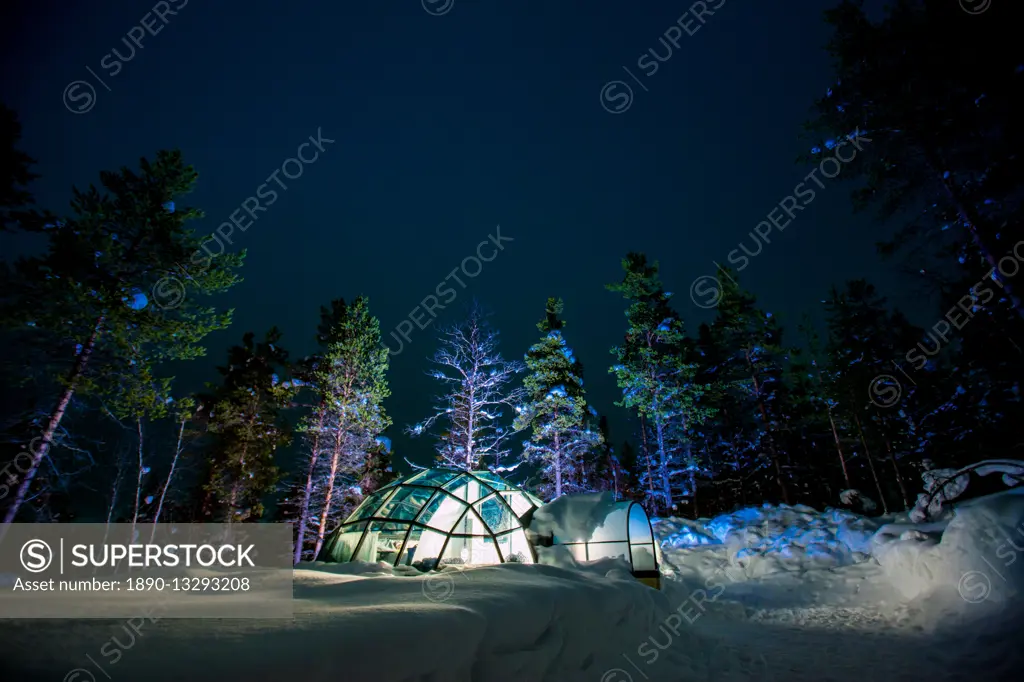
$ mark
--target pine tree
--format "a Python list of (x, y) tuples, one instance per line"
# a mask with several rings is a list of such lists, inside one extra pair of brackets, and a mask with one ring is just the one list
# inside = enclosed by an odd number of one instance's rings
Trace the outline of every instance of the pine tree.
[(321, 353), (312, 359), (308, 382), (315, 395), (313, 411), (303, 420), (301, 429), (306, 435), (307, 473), (299, 507), (295, 560), (300, 560), (310, 519), (315, 533), (314, 556), (318, 555), (329, 527), (347, 508), (337, 500), (337, 491), (354, 488), (369, 454), (378, 448), (377, 438), (392, 423), (381, 404), (390, 394), (386, 378), (389, 363), (387, 347), (380, 345), (379, 321), (369, 313), (369, 300), (361, 295), (348, 304), (342, 299), (332, 300), (330, 308), (322, 307), (318, 336)]
[(232, 347), (228, 354), (228, 365), (218, 368), (223, 382), (203, 401), (209, 416), (208, 429), (214, 436), (205, 486), (204, 514), (229, 523), (258, 520), (264, 512), (263, 499), (274, 490), (279, 479), (279, 470), (274, 461), (275, 452), (291, 442), (290, 428), (281, 413), (290, 406), (295, 390), (291, 382), (282, 380), (278, 373), (288, 369), (287, 352), (278, 346), (282, 334), (273, 327), (262, 342), (254, 343), (254, 333), (245, 333), (242, 345)]
[[(936, 0), (900, 0), (890, 5), (878, 22), (870, 20), (859, 1), (845, 0), (825, 14), (834, 31), (829, 45), (837, 81), (817, 103), (817, 116), (808, 127), (829, 146), (837, 137), (858, 130), (870, 138), (870, 150), (858, 155), (841, 177), (863, 181), (853, 195), (858, 208), (874, 207), (881, 221), (901, 215), (910, 207), (920, 207), (891, 240), (883, 245), (883, 254), (903, 249), (929, 261), (915, 265), (924, 275), (950, 265), (952, 257), (961, 256), (960, 264), (981, 261), (992, 272), (1019, 236), (1007, 227), (1019, 219), (1019, 198), (1024, 187), (1024, 143), (1019, 124), (1024, 115), (1020, 94), (1020, 56), (1012, 40), (999, 34), (999, 28), (1018, 7), (1008, 4), (966, 20), (958, 4)], [(1019, 318), (1024, 312), (1014, 284), (1002, 277), (1001, 285)]]
[(710, 353), (715, 357), (714, 375), (729, 398), (722, 412), (729, 411), (724, 420), (731, 425), (732, 432), (727, 435), (738, 468), (746, 468), (739, 460), (753, 461), (758, 469), (764, 463), (769, 467), (783, 503), (791, 503), (779, 443), (779, 435), (783, 425), (784, 377), (788, 354), (782, 343), (782, 331), (772, 314), (757, 309), (754, 296), (739, 287), (734, 274), (723, 268), (719, 270), (719, 279), (722, 283), (722, 296), (718, 305), (716, 318), (704, 333), (703, 347), (715, 349)]
[(498, 351), (498, 332), (489, 328), (480, 307), (475, 303), (466, 322), (443, 331), (440, 347), (431, 360), (442, 369), (431, 370), (427, 374), (445, 384), (447, 390), (439, 399), (433, 415), (407, 429), (411, 435), (418, 436), (428, 431), (439, 422), (447, 427), (438, 435), (436, 447), (438, 461), (450, 467), (472, 470), (487, 460), (492, 468), (501, 468), (503, 458), (509, 454), (508, 440), (517, 432), (515, 426), (502, 426), (503, 408), (514, 408), (522, 403), (526, 393), (523, 387), (510, 387), (513, 377), (525, 369), (524, 363), (504, 360)]
[(0, 320), (40, 347), (57, 344), (65, 349), (64, 362), (54, 368), (59, 385), (55, 402), (46, 419), (30, 468), (12, 497), (4, 519), (5, 526), (13, 521), (28, 494), (42, 461), (46, 458), (73, 396), (89, 395), (99, 388), (104, 376), (114, 382), (133, 358), (144, 358), (147, 367), (166, 361), (190, 359), (203, 355), (202, 340), (209, 332), (227, 327), (231, 316), (200, 304), (200, 296), (224, 291), (239, 281), (234, 272), (245, 254), (223, 254), (187, 280), (193, 295), (182, 298), (176, 307), (160, 307), (144, 293), (160, 286), (177, 264), (190, 258), (202, 245), (188, 223), (202, 216), (196, 208), (175, 208), (173, 201), (190, 192), (198, 178), (193, 168), (184, 165), (179, 152), (160, 151), (154, 163), (142, 159), (140, 174), (123, 167), (118, 173), (101, 173), (103, 192), (91, 186), (86, 192), (76, 190), (72, 203), (73, 217), (57, 220), (39, 213), (20, 214), (18, 228), (40, 234), (49, 241), (44, 256), (19, 259), (5, 284), (0, 305)]
[(31, 182), (39, 177), (30, 170), (36, 161), (17, 148), (21, 137), (21, 126), (15, 112), (0, 102), (0, 232), (8, 228), (8, 223), (17, 218), (11, 214), (31, 204), (32, 195), (27, 191), (27, 187)]
[[(810, 433), (807, 437), (813, 440), (821, 439), (829, 444), (824, 448), (834, 453), (841, 478), (840, 484), (843, 490), (854, 488), (847, 460), (850, 454), (844, 447), (839, 426), (841, 420), (837, 412), (838, 404), (835, 398), (835, 371), (822, 341), (809, 316), (805, 316), (803, 323), (798, 328), (805, 338), (805, 352), (795, 352), (791, 369), (791, 381), (795, 388), (795, 406), (801, 427)], [(820, 471), (827, 466), (822, 462), (816, 469)], [(831, 476), (826, 478), (826, 490), (832, 490), (827, 481)], [(829, 499), (834, 497), (830, 492), (825, 495)]]
[[(908, 497), (897, 462), (898, 453), (903, 449), (918, 450), (923, 443), (914, 443), (925, 424), (936, 419), (938, 415), (929, 416), (922, 402), (931, 402), (929, 387), (933, 381), (924, 373), (919, 374), (917, 380), (910, 379), (898, 361), (919, 333), (901, 314), (889, 310), (883, 297), (866, 280), (852, 280), (841, 291), (834, 288), (826, 305), (829, 335), (826, 348), (830, 363), (825, 373), (826, 396), (834, 403), (839, 429), (850, 434), (851, 452), (859, 452), (884, 510), (888, 509), (889, 496), (885, 494), (879, 458), (884, 456), (890, 461), (893, 475), (905, 504)], [(880, 403), (874, 394), (882, 391), (893, 391), (899, 404)], [(851, 455), (851, 463), (858, 463)]]
[(683, 454), (688, 441), (687, 430), (705, 421), (710, 412), (700, 401), (707, 387), (694, 382), (697, 366), (688, 360), (689, 353), (681, 319), (668, 303), (671, 294), (664, 291), (658, 277), (658, 263), (648, 264), (644, 254), (631, 253), (621, 262), (625, 273), (623, 282), (607, 285), (608, 290), (621, 293), (630, 303), (625, 315), (629, 324), (623, 345), (611, 349), (618, 361), (610, 370), (616, 377), (624, 398), (617, 405), (636, 410), (641, 418), (649, 422), (653, 440), (648, 452), (655, 455), (644, 475), (652, 496), (651, 503), (655, 508), (670, 509), (674, 506), (673, 476), (685, 470), (686, 463)]
[(530, 348), (525, 358), (527, 373), (524, 379), (524, 387), (527, 394), (524, 403), (516, 408), (515, 429), (530, 430), (529, 440), (524, 444), (523, 459), (540, 464), (540, 476), (545, 483), (539, 488), (545, 496), (556, 498), (567, 492), (579, 492), (588, 489), (586, 477), (589, 462), (585, 461), (603, 442), (600, 432), (592, 430), (588, 423), (588, 410), (583, 387), (582, 366), (566, 343), (562, 333), (565, 323), (560, 318), (563, 308), (562, 299), (548, 298), (544, 317), (536, 326), (544, 336)]

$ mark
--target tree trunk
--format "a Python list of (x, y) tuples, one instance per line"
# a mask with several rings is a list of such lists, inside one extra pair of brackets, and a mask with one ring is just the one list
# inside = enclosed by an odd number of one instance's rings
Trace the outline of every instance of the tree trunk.
[(319, 442), (325, 415), (326, 405), (322, 401), (316, 430), (313, 441), (306, 483), (301, 504), (295, 551), (293, 561), (294, 565), (300, 563), (304, 538), (308, 521), (310, 499), (311, 499), (313, 479), (319, 453)]
[(335, 482), (341, 455), (342, 445), (342, 432), (339, 425), (339, 430), (335, 442), (334, 450), (333, 450), (323, 509), (321, 515), (314, 552), (314, 557), (318, 556), (323, 545), (330, 508), (332, 501)]
[(111, 493), (111, 499), (108, 507), (108, 511), (106, 519), (107, 530), (105, 532), (104, 541), (106, 540), (109, 529), (116, 507), (117, 499), (123, 476), (123, 462), (124, 456), (120, 452), (118, 456), (117, 471)]
[[(689, 475), (689, 479), (691, 502), (694, 519), (699, 518), (697, 496), (697, 481), (695, 473), (696, 464), (692, 454), (692, 444), (688, 437), (685, 442), (685, 456), (687, 463)], [(684, 428), (686, 423), (684, 418)]]
[(891, 445), (888, 439), (885, 439), (885, 443), (888, 454), (894, 470), (895, 475), (900, 491), (902, 501), (904, 505), (904, 511), (908, 510), (910, 507), (907, 491), (894, 454), (892, 450)]
[(669, 469), (668, 458), (664, 442), (664, 427), (663, 418), (656, 418), (656, 431), (658, 444), (659, 462), (659, 471), (661, 480), (662, 494), (666, 510), (672, 509), (672, 498), (671, 485), (669, 477)]
[(619, 492), (618, 476), (619, 476), (618, 464), (611, 457), (609, 454), (610, 463), (612, 472), (613, 482), (614, 500), (617, 501), (620, 499)]
[(849, 489), (853, 487), (849, 476), (844, 456), (842, 450), (831, 408), (829, 408), (828, 413), (830, 423), (842, 469), (843, 474), (847, 489)]
[(644, 416), (640, 413), (641, 435), (641, 443), (648, 475), (649, 496), (653, 504), (656, 499), (653, 484), (653, 472), (651, 468), (651, 460), (647, 438), (646, 425)]
[(0, 533), (0, 542), (6, 533), (7, 527), (14, 519), (28, 495), (29, 489), (42, 461), (48, 454), (56, 431), (65, 413), (78, 384), (82, 377), (101, 331), (105, 316), (100, 316), (97, 320), (90, 336), (84, 345), (69, 376), (64, 390), (50, 416), (39, 445), (34, 454), (28, 470), (25, 474), (5, 515)]
[[(473, 444), (475, 407), (474, 401), (475, 390), (471, 384), (469, 391), (469, 395), (467, 415), (466, 454), (466, 460), (465, 464), (466, 470), (471, 470), (474, 468), (473, 455)], [(474, 364), (474, 375), (476, 368)]]
[(136, 488), (132, 521), (131, 542), (136, 542), (135, 534), (139, 513), (140, 499), (144, 466), (143, 457), (143, 445), (144, 441), (141, 417), (136, 418), (137, 425), (138, 447), (137, 452), (138, 456), (137, 469), (137, 484)]
[(236, 512), (241, 486), (241, 481), (244, 476), (247, 454), (248, 445), (253, 435), (253, 427), (256, 420), (259, 408), (259, 396), (254, 403), (252, 410), (247, 426), (246, 438), (243, 442), (243, 446), (239, 457), (237, 474), (231, 484), (231, 490), (228, 502), (228, 523), (235, 523), (238, 516)]
[(873, 459), (868, 448), (858, 415), (855, 412), (854, 416), (857, 426), (859, 435), (869, 466), (883, 509), (883, 514), (888, 514), (887, 504), (874, 466)]
[(170, 488), (177, 462), (182, 451), (183, 434), (187, 418), (183, 416), (180, 426), (175, 451), (168, 474), (159, 498), (157, 507), (154, 514), (153, 523), (150, 539), (151, 544), (155, 535), (156, 526), (159, 522), (163, 504), (168, 490)]
[(554, 497), (557, 498), (562, 494), (561, 468), (562, 462), (562, 455), (560, 451), (559, 437), (556, 431), (554, 439), (555, 463), (555, 488)]
[[(837, 452), (840, 462), (847, 490), (853, 487), (848, 473), (844, 455), (842, 451), (840, 441), (834, 419), (832, 406), (829, 404), (827, 410), (831, 428), (833, 434)], [(823, 382), (821, 378), (821, 372), (817, 368), (816, 360), (812, 360), (812, 364), (815, 368), (819, 388), (824, 394)]]

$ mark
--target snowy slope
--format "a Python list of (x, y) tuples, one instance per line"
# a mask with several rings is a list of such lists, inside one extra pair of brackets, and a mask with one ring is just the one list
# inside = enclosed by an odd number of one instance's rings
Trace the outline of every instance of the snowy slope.
[[(667, 580), (660, 593), (635, 582), (617, 560), (576, 568), (511, 564), (426, 574), (367, 564), (307, 564), (295, 572), (296, 619), (289, 621), (207, 621), (162, 619), (133, 633), (120, 621), (0, 621), (2, 679), (78, 682), (182, 680), (440, 682), (601, 682), (774, 680), (785, 681), (995, 680), (1020, 678), (1023, 623), (1017, 607), (1023, 561), (1008, 561), (1024, 548), (1024, 496), (1014, 492), (961, 504), (951, 522), (931, 526), (885, 525), (835, 509), (820, 513), (805, 507), (759, 507), (704, 521), (657, 520)], [(993, 587), (982, 591), (982, 569)]]

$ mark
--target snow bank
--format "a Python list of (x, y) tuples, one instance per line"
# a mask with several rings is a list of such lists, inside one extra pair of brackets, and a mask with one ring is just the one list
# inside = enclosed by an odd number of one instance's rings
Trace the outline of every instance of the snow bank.
[[(656, 519), (656, 533), (662, 536), (662, 550), (676, 568), (686, 565), (700, 575), (706, 575), (707, 571), (725, 571), (733, 579), (739, 577), (754, 578), (782, 572), (800, 572), (851, 565), (865, 561), (869, 558), (872, 537), (879, 526), (875, 521), (843, 510), (831, 509), (821, 513), (807, 506), (767, 505), (751, 507), (710, 519), (691, 521), (679, 519)], [(709, 546), (698, 554), (684, 551), (695, 546)]]
[(617, 504), (611, 492), (576, 495), (563, 495), (535, 511), (529, 526), (529, 531), (531, 535), (553, 538), (555, 542), (572, 542), (589, 540), (597, 529), (602, 526)]
[(971, 603), (989, 602), (999, 604), (1024, 595), (1024, 561), (1020, 555), (1024, 550), (1024, 489), (1014, 488), (1005, 492), (969, 500), (955, 505), (953, 517), (947, 521), (918, 524), (888, 524), (879, 529), (872, 542), (872, 553), (892, 582), (906, 598), (914, 598), (935, 592), (958, 593), (963, 601)]
[(661, 540), (662, 547), (666, 548), (675, 549), (714, 544), (722, 544), (720, 540), (710, 533), (703, 521), (708, 519), (694, 521), (678, 518), (656, 518), (651, 520), (656, 534)]
[[(129, 641), (118, 622), (94, 621), (73, 624), (50, 621), (6, 627), (0, 623), (7, 670), (20, 672), (16, 679), (64, 679), (79, 682), (104, 678), (86, 656), (91, 655), (114, 679), (159, 681), (216, 680), (335, 682), (342, 679), (357, 682), (524, 682), (591, 682), (629, 679), (619, 673), (630, 670), (636, 680), (675, 682), (712, 679), (726, 662), (734, 669), (744, 658), (726, 661), (713, 640), (691, 628), (667, 593), (643, 585), (624, 572), (599, 561), (576, 571), (541, 565), (508, 564), (410, 575), (374, 564), (303, 564), (295, 571), (295, 620), (176, 620), (165, 618), (146, 625), (113, 665), (99, 654), (113, 633), (122, 642)], [(686, 613), (699, 618), (699, 608), (691, 606)], [(66, 677), (75, 668), (91, 673)]]

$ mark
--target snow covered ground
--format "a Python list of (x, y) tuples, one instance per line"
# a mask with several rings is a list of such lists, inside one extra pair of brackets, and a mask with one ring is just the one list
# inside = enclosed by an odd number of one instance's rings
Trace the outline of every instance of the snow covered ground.
[(445, 682), (515, 681), (664, 682), (764, 680), (795, 681), (999, 680), (1021, 678), (1024, 622), (1020, 608), (1024, 566), (1024, 489), (960, 504), (949, 522), (916, 526), (901, 518), (868, 519), (834, 509), (821, 513), (805, 507), (762, 507), (702, 521), (657, 520), (665, 578), (661, 592), (637, 583), (620, 561), (608, 560), (578, 568), (512, 564), (424, 574), (365, 564), (305, 564), (295, 574), (296, 619), (290, 621), (182, 620), (166, 618), (144, 623), (137, 633), (117, 621), (0, 621), (0, 675), (3, 679), (74, 682), (183, 680)]

